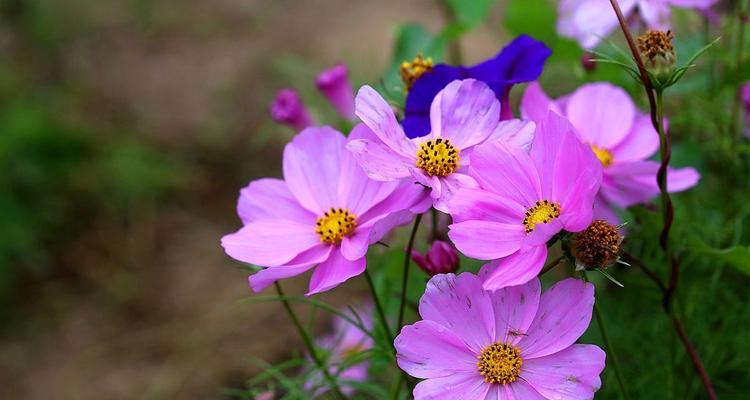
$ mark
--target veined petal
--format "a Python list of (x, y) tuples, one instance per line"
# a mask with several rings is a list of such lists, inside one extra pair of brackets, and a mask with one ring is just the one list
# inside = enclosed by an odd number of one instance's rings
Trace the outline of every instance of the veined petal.
[(400, 368), (412, 376), (423, 379), (448, 376), (458, 372), (472, 372), (477, 373), (477, 357), (451, 330), (433, 321), (423, 320), (404, 327), (395, 339), (394, 343), (397, 353), (397, 362)]
[(542, 193), (539, 175), (532, 159), (523, 149), (500, 142), (493, 142), (484, 144), (475, 148), (472, 154), (472, 160), (469, 170), (469, 174), (474, 177), (482, 188), (510, 199), (517, 203), (528, 207), (541, 197)]
[(369, 246), (383, 238), (393, 228), (407, 224), (414, 218), (414, 214), (408, 210), (402, 210), (390, 214), (382, 215), (379, 219), (369, 221), (365, 226), (357, 227), (353, 235), (344, 238), (341, 243), (341, 250), (344, 257), (349, 260), (353, 261), (365, 256)]
[(497, 399), (506, 400), (549, 400), (540, 394), (530, 385), (526, 382), (519, 379), (517, 381), (507, 385), (500, 386), (498, 390), (501, 392), (501, 396)]
[(444, 64), (439, 64), (434, 67), (432, 71), (424, 73), (412, 86), (407, 95), (404, 110), (403, 126), (407, 136), (411, 138), (421, 137), (429, 134), (431, 130), (430, 117), (430, 109), (434, 99), (437, 94), (450, 83), (456, 80), (468, 78), (468, 73), (463, 67), (451, 66)]
[(278, 266), (274, 266), (262, 269), (249, 277), (249, 284), (254, 292), (260, 292), (268, 286), (279, 280), (288, 278), (302, 274), (319, 263), (327, 259), (333, 247), (324, 245), (319, 245), (302, 253), (287, 264)]
[(315, 215), (301, 206), (289, 190), (287, 184), (279, 179), (265, 178), (250, 182), (248, 186), (241, 190), (237, 206), (238, 215), (245, 224), (262, 219), (290, 220), (313, 225), (315, 221)]
[(319, 264), (313, 273), (309, 285), (308, 296), (326, 291), (335, 287), (349, 279), (364, 272), (366, 265), (365, 257), (354, 261), (350, 261), (345, 258), (338, 247), (334, 247), (329, 258), (323, 262)]
[(445, 213), (449, 213), (449, 205), (451, 200), (456, 192), (464, 188), (477, 188), (478, 184), (475, 179), (468, 175), (459, 172), (455, 172), (445, 177), (439, 178), (440, 184), (440, 194), (434, 201), (433, 205), (436, 209)]
[(493, 261), (483, 266), (478, 276), (483, 279), (483, 288), (490, 291), (500, 289), (504, 287), (523, 284), (535, 278), (541, 270), (547, 257), (547, 249), (545, 245), (532, 247), (516, 252), (505, 258)]
[(359, 91), (355, 100), (356, 110), (356, 114), (380, 139), (385, 145), (398, 154), (407, 157), (416, 157), (416, 147), (406, 136), (403, 130), (396, 119), (393, 110), (381, 96), (374, 89), (369, 86), (363, 86)]
[(541, 293), (541, 286), (539, 280), (535, 278), (525, 284), (502, 288), (491, 293), (496, 324), (496, 341), (515, 344), (525, 335), (537, 312)]
[(431, 278), (419, 303), (419, 312), (424, 320), (431, 320), (443, 326), (457, 335), (475, 354), (479, 354), (486, 346), (492, 343), (495, 336), (495, 323), (491, 300), (488, 293), (482, 290), (481, 281), (474, 275), (470, 273), (463, 273), (457, 276), (453, 274), (438, 274)]
[(536, 124), (532, 121), (530, 121), (515, 119), (501, 121), (486, 142), (502, 141), (513, 146), (516, 146), (528, 151), (533, 140)]
[(341, 207), (338, 203), (338, 187), (342, 157), (349, 155), (345, 153), (346, 139), (342, 134), (329, 127), (312, 127), (304, 130), (293, 138), (291, 142), (284, 148), (283, 165), (284, 176), (290, 191), (302, 206), (317, 215), (321, 215), (326, 210), (332, 207)]
[(470, 372), (456, 373), (448, 376), (437, 378), (432, 378), (419, 382), (416, 386), (413, 393), (415, 400), (421, 400), (468, 399), (484, 399), (490, 389), (491, 385), (485, 382), (481, 375), (476, 371), (469, 373)]
[(496, 99), (494, 94), (485, 83), (472, 79), (467, 79), (460, 81), (455, 81), (447, 85), (433, 100), (430, 113), (432, 132), (433, 136), (440, 137), (450, 140), (453, 145), (459, 149), (464, 149), (481, 143), (491, 135), (498, 123), (500, 116), (500, 104)]
[(518, 343), (524, 360), (542, 357), (558, 352), (572, 345), (587, 329), (591, 319), (594, 302), (594, 285), (577, 279), (569, 278), (555, 284), (542, 294), (537, 314), (526, 334)]
[(320, 244), (320, 238), (315, 232), (314, 225), (303, 224), (286, 220), (262, 220), (249, 223), (236, 232), (223, 237), (221, 241), (222, 246), (227, 254), (236, 260), (261, 266), (273, 266), (285, 264), (293, 259), (299, 254)]
[(546, 398), (565, 400), (594, 399), (594, 393), (601, 387), (600, 375), (605, 366), (605, 352), (595, 345), (573, 345), (561, 351), (544, 357), (524, 360), (523, 368), (520, 377), (527, 382)]

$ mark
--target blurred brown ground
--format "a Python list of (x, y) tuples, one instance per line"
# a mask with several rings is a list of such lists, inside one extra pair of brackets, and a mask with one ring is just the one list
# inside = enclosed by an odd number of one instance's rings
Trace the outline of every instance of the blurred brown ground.
[[(244, 304), (239, 301), (250, 296), (245, 273), (220, 250), (219, 237), (240, 225), (234, 214), (236, 193), (247, 181), (266, 175), (278, 176), (281, 149), (291, 133), (268, 122), (266, 107), (275, 90), (285, 86), (307, 84), (305, 92), (314, 90), (308, 76), (290, 81), (276, 71), (278, 59), (302, 60), (318, 69), (342, 60), (349, 64), (356, 81), (375, 80), (388, 64), (395, 25), (405, 22), (419, 22), (434, 30), (440, 26), (443, 17), (434, 0), (353, 1), (341, 0), (282, 1), (200, 0), (139, 2), (149, 5), (140, 16), (133, 12), (135, 2), (70, 0), (71, 14), (81, 13), (87, 30), (63, 50), (62, 78), (86, 87), (80, 104), (71, 105), (72, 112), (81, 114), (93, 126), (118, 126), (138, 138), (153, 142), (163, 151), (177, 153), (191, 164), (189, 187), (167, 203), (132, 214), (124, 223), (92, 222), (92, 228), (59, 255), (59, 262), (76, 274), (30, 285), (18, 307), (24, 317), (0, 337), (0, 397), (7, 399), (189, 399), (218, 398), (221, 387), (237, 386), (257, 371), (253, 358), (278, 361), (300, 345), (279, 304)], [(499, 49), (499, 9), (486, 27), (469, 35), (464, 42), (466, 60), (475, 62)], [(336, 303), (362, 292), (362, 281), (354, 280), (324, 298)], [(289, 292), (302, 293), (306, 284), (306, 277), (289, 282)]]

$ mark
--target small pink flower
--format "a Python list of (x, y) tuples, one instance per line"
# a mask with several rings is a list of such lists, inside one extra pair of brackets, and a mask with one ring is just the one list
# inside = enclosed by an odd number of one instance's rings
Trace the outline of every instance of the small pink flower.
[[(429, 207), (429, 198), (421, 187), (409, 183), (373, 181), (366, 176), (346, 148), (347, 139), (341, 134), (329, 127), (307, 128), (295, 137), (284, 149), (283, 164), (284, 180), (267, 178), (254, 181), (241, 191), (237, 212), (245, 225), (240, 230), (222, 238), (221, 244), (228, 255), (240, 261), (266, 267), (248, 278), (251, 288), (257, 292), (278, 280), (298, 275), (315, 268), (310, 281), (308, 295), (326, 291), (363, 272), (366, 266), (365, 255), (369, 246), (379, 240), (394, 227), (409, 223), (416, 212), (422, 212)], [(355, 139), (368, 135), (368, 128), (360, 124), (352, 131), (350, 138)]]
[[(361, 353), (371, 350), (374, 345), (373, 339), (359, 328), (339, 316), (334, 321), (332, 332), (316, 340), (316, 345), (327, 352), (327, 364), (329, 372), (333, 376), (338, 377), (337, 381), (341, 383), (341, 392), (347, 396), (351, 396), (355, 391), (355, 387), (347, 382), (362, 382), (368, 379), (369, 357), (356, 362), (351, 359)], [(325, 391), (325, 380), (319, 370), (310, 373), (304, 386), (305, 390), (314, 390), (317, 397)], [(367, 306), (356, 310), (364, 328), (371, 331), (373, 326), (371, 315), (372, 311), (372, 306)], [(341, 312), (349, 315), (352, 319), (357, 320), (348, 309), (342, 309)]]
[(466, 173), (474, 147), (487, 141), (503, 141), (519, 146), (528, 145), (533, 132), (533, 123), (514, 120), (499, 122), (501, 107), (493, 92), (485, 83), (472, 79), (452, 82), (439, 92), (432, 102), (430, 113), (432, 132), (426, 136), (410, 139), (405, 134), (392, 109), (376, 91), (368, 86), (361, 87), (356, 98), (356, 113), (374, 133), (372, 137), (351, 141), (348, 147), (370, 178), (383, 181), (405, 180), (418, 183), (430, 189), (434, 208), (448, 213), (448, 200), (461, 187), (477, 187), (477, 182)]
[(573, 344), (586, 330), (591, 320), (594, 301), (594, 285), (572, 278), (560, 281), (542, 294), (539, 279), (534, 279), (523, 285), (504, 288), (496, 291), (483, 290), (481, 279), (469, 273), (437, 275), (430, 280), (419, 304), (419, 312), (423, 320), (404, 327), (394, 342), (399, 367), (410, 375), (424, 380), (417, 384), (413, 392), (415, 400), (443, 399), (500, 400), (555, 400), (592, 399), (601, 384), (600, 375), (605, 365), (605, 354), (597, 345)]
[(321, 72), (316, 79), (316, 86), (326, 97), (329, 101), (344, 118), (351, 120), (355, 118), (354, 107), (354, 96), (353, 89), (348, 78), (348, 70), (345, 64), (338, 64), (330, 68)]
[(307, 109), (297, 93), (294, 89), (280, 89), (277, 93), (270, 107), (270, 114), (275, 121), (289, 126), (294, 130), (299, 131), (315, 124)]
[[(556, 100), (549, 99), (536, 82), (527, 87), (522, 99), (521, 110), (523, 117), (536, 121), (545, 117), (550, 110), (568, 118), (575, 128), (580, 140), (591, 147), (604, 168), (601, 188), (595, 204), (595, 218), (604, 219), (615, 225), (620, 223), (612, 207), (624, 208), (649, 201), (660, 193), (655, 177), (660, 164), (647, 159), (657, 152), (659, 145), (658, 133), (653, 129), (649, 116), (638, 111), (628, 94), (622, 89), (608, 83), (596, 83), (584, 84), (571, 94)], [(695, 186), (701, 176), (694, 168), (668, 169), (668, 191), (678, 192)]]
[(476, 180), (481, 188), (462, 188), (452, 199), (450, 206), (453, 223), (449, 228), (449, 237), (460, 251), (468, 257), (492, 261), (483, 267), (482, 274), (485, 278), (484, 289), (493, 289), (525, 283), (537, 276), (547, 257), (546, 242), (563, 229), (572, 232), (582, 231), (592, 222), (593, 203), (601, 181), (601, 165), (591, 150), (577, 139), (573, 128), (567, 120), (551, 111), (545, 120), (538, 122), (530, 152), (501, 142), (487, 143), (474, 149), (469, 175)]
[[(593, 0), (561, 0), (558, 9), (558, 15), (557, 30), (560, 35), (577, 40), (583, 48), (588, 49), (596, 47), (600, 41), (615, 29), (618, 25), (617, 17), (609, 1)], [(666, 31), (670, 26), (671, 13), (670, 6), (700, 10), (706, 10), (719, 0), (617, 0), (622, 12), (626, 18), (642, 21), (651, 29)]]
[(423, 255), (415, 250), (412, 251), (411, 256), (412, 260), (424, 271), (431, 276), (442, 273), (454, 273), (458, 268), (459, 262), (459, 258), (457, 253), (453, 246), (443, 241), (435, 240), (427, 252)]

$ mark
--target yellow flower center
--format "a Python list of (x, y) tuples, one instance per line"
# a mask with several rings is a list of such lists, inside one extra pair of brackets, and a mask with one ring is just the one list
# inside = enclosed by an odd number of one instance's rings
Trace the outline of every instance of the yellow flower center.
[(605, 149), (597, 147), (598, 146), (591, 145), (591, 148), (601, 163), (605, 168), (610, 166), (614, 160), (611, 152)]
[(416, 166), (421, 169), (429, 176), (437, 176), (442, 177), (450, 174), (458, 168), (460, 158), (458, 149), (450, 143), (447, 139), (439, 138), (427, 141), (422, 143), (417, 151), (417, 155)]
[(433, 66), (433, 62), (431, 58), (424, 59), (420, 52), (411, 62), (404, 60), (400, 66), (400, 70), (401, 78), (404, 84), (405, 90), (408, 91), (417, 79), (419, 79), (424, 73), (432, 71)]
[(540, 200), (535, 203), (535, 205), (527, 210), (523, 222), (526, 233), (532, 232), (537, 224), (543, 223), (547, 223), (560, 216), (561, 209), (558, 203), (547, 201), (549, 200)]
[(342, 239), (353, 232), (356, 226), (356, 216), (345, 209), (339, 208), (333, 208), (325, 212), (323, 216), (319, 217), (316, 222), (316, 232), (320, 237), (321, 242), (332, 244), (336, 244), (340, 243)]
[(477, 366), (480, 373), (484, 378), (485, 382), (490, 383), (494, 383), (507, 384), (516, 381), (520, 373), (520, 369), (523, 361), (520, 355), (520, 350), (511, 344), (496, 342), (484, 348), (478, 358)]

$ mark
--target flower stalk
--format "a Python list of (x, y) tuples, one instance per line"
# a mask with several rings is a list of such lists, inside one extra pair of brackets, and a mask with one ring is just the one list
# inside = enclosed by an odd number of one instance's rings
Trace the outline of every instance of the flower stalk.
[(400, 328), (403, 324), (403, 320), (406, 302), (406, 297), (408, 285), (410, 264), (411, 256), (417, 231), (422, 218), (422, 214), (418, 214), (415, 219), (405, 253), (404, 259), (400, 301), (397, 327)]

